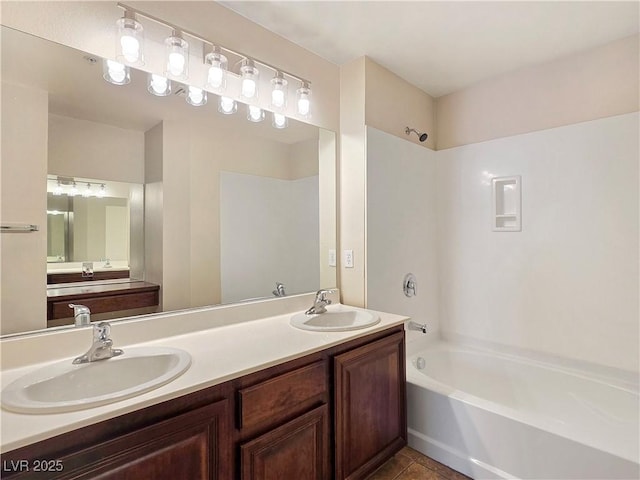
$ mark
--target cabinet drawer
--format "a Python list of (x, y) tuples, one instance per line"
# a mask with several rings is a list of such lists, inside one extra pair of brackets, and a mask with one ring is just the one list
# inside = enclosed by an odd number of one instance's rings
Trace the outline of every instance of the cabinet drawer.
[(268, 422), (273, 424), (306, 408), (315, 400), (321, 400), (321, 396), (327, 391), (327, 371), (325, 361), (321, 360), (311, 364), (281, 375), (253, 386), (238, 390), (239, 404), (239, 428), (249, 428)]

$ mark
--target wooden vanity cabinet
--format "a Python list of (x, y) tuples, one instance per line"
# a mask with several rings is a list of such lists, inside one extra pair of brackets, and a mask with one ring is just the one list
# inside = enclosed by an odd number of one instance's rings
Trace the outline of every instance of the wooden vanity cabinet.
[[(400, 325), (205, 389), (2, 454), (2, 479), (70, 479), (131, 480), (147, 479), (232, 480), (294, 480), (363, 479), (406, 444), (404, 332)], [(41, 460), (52, 461), (49, 471), (35, 472), (34, 466)], [(56, 465), (61, 465), (62, 471), (55, 471)]]

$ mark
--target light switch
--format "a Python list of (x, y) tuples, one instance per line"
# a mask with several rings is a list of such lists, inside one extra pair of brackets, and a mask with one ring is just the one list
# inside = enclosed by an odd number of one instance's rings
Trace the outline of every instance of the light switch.
[(336, 267), (337, 263), (337, 259), (336, 250), (334, 249), (330, 249), (328, 255), (328, 265), (332, 267)]
[(344, 264), (345, 268), (354, 268), (354, 265), (353, 250), (344, 250)]

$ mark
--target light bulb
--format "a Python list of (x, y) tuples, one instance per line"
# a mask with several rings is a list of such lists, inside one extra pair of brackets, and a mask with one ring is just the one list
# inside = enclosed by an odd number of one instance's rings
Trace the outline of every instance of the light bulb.
[(188, 103), (194, 106), (204, 106), (207, 102), (207, 96), (203, 89), (189, 85), (188, 90), (188, 94), (186, 100)]
[(241, 96), (247, 99), (252, 99), (257, 97), (258, 93), (258, 88), (259, 70), (254, 66), (254, 62), (249, 59), (243, 60), (243, 65), (240, 70), (242, 78), (241, 89)]
[(86, 198), (92, 196), (91, 185), (90, 183), (87, 183), (86, 187), (82, 193), (82, 196)]
[(210, 65), (208, 72), (208, 86), (213, 89), (222, 90), (226, 87), (226, 73), (228, 62), (226, 57), (220, 53), (220, 47), (213, 47), (213, 51), (205, 56), (205, 62), (206, 64)]
[(273, 113), (273, 118), (272, 125), (276, 128), (281, 129), (286, 128), (288, 122), (287, 121), (287, 117), (282, 114), (277, 113)]
[(277, 72), (276, 76), (271, 80), (272, 87), (271, 98), (271, 103), (272, 107), (276, 110), (284, 110), (286, 106), (287, 96), (287, 86), (288, 82), (284, 78), (282, 72)]
[(237, 105), (235, 101), (229, 97), (221, 96), (220, 98), (218, 111), (224, 114), (234, 114), (237, 110)]
[(265, 119), (265, 114), (263, 110), (259, 107), (253, 105), (249, 105), (248, 108), (248, 120), (252, 122), (260, 122)]
[(79, 193), (75, 182), (73, 182), (71, 187), (68, 193), (69, 196), (75, 196)]
[(101, 198), (105, 197), (106, 193), (106, 188), (105, 184), (101, 184), (100, 188), (96, 194), (97, 197)]
[(119, 43), (118, 41), (117, 59), (135, 65), (144, 65), (142, 50), (144, 38), (143, 29), (142, 25), (136, 21), (134, 13), (128, 10), (124, 12), (124, 17), (117, 20)]
[(63, 194), (63, 189), (62, 185), (60, 181), (58, 181), (56, 186), (55, 186), (53, 191), (53, 195), (58, 196)]
[(148, 79), (148, 91), (153, 94), (157, 96), (168, 96), (171, 92), (171, 82), (167, 78), (160, 75), (153, 74), (149, 74)]
[(117, 85), (122, 85), (130, 83), (130, 72), (129, 67), (121, 63), (111, 60), (107, 59), (103, 61), (103, 78), (110, 83)]
[(185, 40), (181, 38), (180, 34), (174, 31), (172, 36), (165, 39), (166, 51), (166, 74), (181, 79), (186, 79), (188, 72), (188, 51), (189, 45)]
[(310, 108), (311, 104), (310, 100), (311, 92), (311, 88), (307, 82), (303, 82), (302, 87), (297, 90), (297, 113), (301, 116), (307, 118), (310, 114)]

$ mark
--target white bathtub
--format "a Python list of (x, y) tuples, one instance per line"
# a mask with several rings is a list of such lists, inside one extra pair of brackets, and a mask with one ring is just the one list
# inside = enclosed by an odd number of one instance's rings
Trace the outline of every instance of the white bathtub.
[[(408, 343), (407, 373), (409, 445), (443, 463), (474, 478), (585, 479), (636, 479), (640, 477), (639, 454), (639, 401), (637, 384), (619, 381), (606, 381), (580, 372), (514, 356), (438, 341)], [(424, 360), (424, 368), (417, 369), (418, 356)]]

